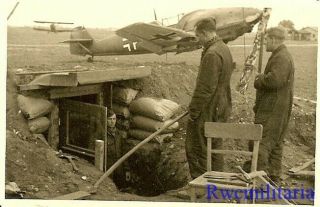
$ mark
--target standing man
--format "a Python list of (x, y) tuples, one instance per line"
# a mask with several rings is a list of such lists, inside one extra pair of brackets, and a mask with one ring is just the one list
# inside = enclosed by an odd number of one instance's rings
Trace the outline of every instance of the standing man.
[[(116, 115), (112, 109), (108, 110), (107, 111), (107, 169), (109, 169), (117, 160), (121, 158), (122, 154), (122, 141), (119, 132), (116, 127), (116, 122), (117, 120)], [(120, 165), (114, 172), (112, 178), (113, 176), (113, 180), (117, 186), (119, 186), (123, 183), (124, 179), (124, 176), (123, 165)]]
[(294, 70), (294, 64), (291, 56), (286, 47), (283, 43), (285, 38), (285, 31), (279, 27), (275, 27), (267, 30), (266, 37), (266, 52), (273, 52), (267, 63), (264, 73), (257, 76), (254, 82), (254, 86), (256, 89), (256, 100), (254, 108), (255, 116), (255, 124), (263, 124), (263, 136), (260, 145), (258, 160), (258, 170), (262, 170), (266, 171), (272, 180), (276, 182), (280, 182), (282, 156), (284, 137), (288, 124), (292, 108), (293, 96)]
[[(195, 178), (206, 172), (207, 149), (206, 148), (207, 142), (204, 136), (204, 122), (226, 122), (231, 112), (232, 105), (231, 100), (230, 78), (233, 70), (233, 60), (229, 49), (217, 35), (216, 32), (216, 23), (214, 19), (210, 18), (206, 18), (198, 22), (196, 26), (195, 33), (203, 47), (203, 51), (201, 57), (201, 61), (197, 78), (196, 85), (189, 108), (189, 113), (190, 115), (187, 128), (186, 149), (186, 153), (190, 171), (191, 177)], [(212, 166), (213, 170), (223, 170), (223, 159), (222, 155), (214, 155), (212, 161)], [(219, 148), (222, 144), (222, 139), (213, 139), (213, 148)]]

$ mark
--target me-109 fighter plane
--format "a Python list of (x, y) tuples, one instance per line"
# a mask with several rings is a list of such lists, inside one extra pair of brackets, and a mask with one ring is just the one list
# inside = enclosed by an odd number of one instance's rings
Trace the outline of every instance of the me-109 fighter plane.
[(94, 56), (123, 55), (127, 55), (151, 53), (155, 53), (160, 55), (169, 52), (173, 52), (180, 53), (195, 50), (201, 47), (194, 33), (194, 27), (199, 20), (210, 17), (216, 19), (217, 29), (217, 34), (226, 42), (233, 40), (245, 33), (251, 32), (254, 25), (261, 20), (262, 11), (254, 8), (242, 8), (228, 8), (201, 10), (197, 10), (184, 15), (176, 24), (168, 26), (163, 26), (157, 21), (149, 23), (135, 23), (122, 28), (104, 39), (97, 41), (93, 39), (84, 27), (77, 27), (72, 30), (69, 40), (63, 41), (63, 43), (70, 43), (70, 53), (76, 55), (89, 55), (88, 61), (92, 61)]
[(36, 23), (47, 23), (51, 25), (48, 27), (38, 26), (34, 26), (33, 29), (35, 30), (51, 32), (55, 33), (62, 32), (69, 32), (73, 30), (70, 28), (59, 28), (55, 25), (58, 24), (74, 24), (70, 22), (59, 22), (43, 21), (33, 21)]

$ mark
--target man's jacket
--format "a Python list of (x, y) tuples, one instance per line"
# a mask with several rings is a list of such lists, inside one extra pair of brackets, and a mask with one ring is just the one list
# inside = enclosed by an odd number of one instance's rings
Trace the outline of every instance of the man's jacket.
[[(283, 131), (281, 129), (286, 127), (292, 110), (293, 94), (294, 70), (294, 64), (292, 58), (287, 49), (285, 45), (281, 45), (274, 51), (269, 59), (265, 69), (264, 74), (257, 76), (253, 86), (257, 89), (256, 102), (254, 109), (255, 115), (255, 123), (264, 124), (264, 130), (269, 131), (275, 136), (281, 136), (277, 132)], [(274, 132), (270, 131), (272, 128)]]
[(226, 121), (230, 115), (232, 106), (231, 97), (230, 80), (233, 68), (233, 62), (231, 54), (229, 48), (223, 43), (221, 39), (217, 39), (209, 43), (204, 49), (202, 54), (200, 66), (197, 78), (196, 85), (193, 96), (191, 102), (189, 106), (190, 117), (193, 119), (197, 119), (201, 114), (205, 116), (206, 121)]

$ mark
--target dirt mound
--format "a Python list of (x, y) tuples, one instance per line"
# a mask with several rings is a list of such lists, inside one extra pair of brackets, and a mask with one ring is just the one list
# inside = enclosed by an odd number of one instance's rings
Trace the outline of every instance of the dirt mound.
[[(7, 79), (7, 123), (6, 146), (6, 176), (5, 178), (6, 182), (16, 182), (21, 190), (26, 192), (25, 198), (38, 198), (47, 199), (73, 192), (80, 190), (90, 190), (91, 186), (101, 177), (102, 172), (98, 171), (89, 161), (79, 159), (76, 163), (81, 171), (73, 172), (71, 164), (66, 160), (58, 159), (57, 152), (48, 146), (47, 143), (31, 135), (28, 128), (27, 121), (19, 111), (16, 100), (17, 92), (13, 79), (13, 75), (9, 72)], [(108, 195), (105, 197), (112, 199), (114, 194), (118, 192), (116, 187), (110, 179), (106, 179), (101, 186), (100, 197), (102, 192)]]
[[(90, 190), (90, 188), (94, 183), (103, 173), (98, 171), (90, 163), (84, 160), (74, 161), (81, 171), (77, 172), (73, 172), (72, 166), (66, 159), (62, 159), (58, 157), (56, 152), (40, 140), (36, 139), (27, 141), (19, 139), (12, 131), (7, 130), (6, 161), (6, 182), (16, 182), (22, 191), (26, 191), (25, 198), (38, 198), (49, 199), (58, 196), (81, 190)], [(111, 180), (107, 179), (102, 185), (101, 188), (112, 194), (113, 193), (117, 192), (117, 189)]]
[(302, 144), (307, 146), (311, 148), (310, 149), (309, 153), (310, 153), (314, 155), (315, 153), (316, 139), (316, 112), (314, 106), (313, 104), (313, 106), (307, 103), (304, 103), (304, 105), (295, 105), (293, 108), (289, 125), (289, 132), (287, 138), (290, 141), (296, 145), (302, 145)]

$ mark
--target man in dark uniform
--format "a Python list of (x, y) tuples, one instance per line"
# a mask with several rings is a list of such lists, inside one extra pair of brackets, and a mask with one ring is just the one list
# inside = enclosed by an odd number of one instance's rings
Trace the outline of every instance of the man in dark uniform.
[[(111, 110), (107, 110), (107, 144), (108, 142), (107, 149), (107, 169), (109, 169), (117, 160), (121, 158), (122, 154), (122, 140), (120, 135), (119, 132), (115, 126), (116, 126), (116, 114), (110, 109)], [(122, 184), (124, 180), (125, 175), (124, 177), (123, 165), (120, 165), (114, 172), (112, 178), (113, 176), (113, 180), (117, 185), (118, 186)]]
[[(203, 47), (203, 51), (201, 57), (201, 61), (197, 78), (196, 85), (189, 108), (189, 119), (187, 128), (186, 149), (186, 153), (190, 171), (191, 177), (195, 178), (206, 172), (207, 149), (206, 148), (207, 142), (204, 136), (204, 122), (226, 122), (231, 112), (232, 107), (231, 100), (230, 79), (233, 68), (233, 60), (229, 49), (217, 35), (216, 32), (216, 24), (214, 19), (210, 18), (206, 18), (197, 23), (195, 33)], [(212, 166), (213, 170), (223, 170), (223, 155), (214, 155), (212, 161)], [(213, 139), (213, 148), (220, 148), (222, 144), (222, 139)]]
[(265, 170), (273, 181), (278, 182), (281, 174), (281, 166), (283, 146), (285, 132), (287, 128), (292, 108), (293, 94), (294, 70), (294, 64), (291, 56), (286, 47), (283, 43), (285, 38), (285, 33), (283, 29), (279, 27), (275, 27), (267, 30), (266, 37), (266, 52), (273, 52), (267, 63), (264, 73), (257, 76), (254, 82), (254, 86), (256, 89), (256, 100), (254, 108), (255, 116), (255, 124), (263, 124), (263, 137), (260, 143), (258, 162), (258, 170)]

